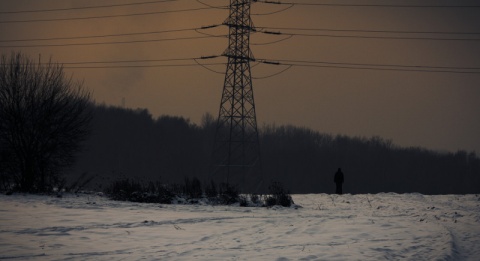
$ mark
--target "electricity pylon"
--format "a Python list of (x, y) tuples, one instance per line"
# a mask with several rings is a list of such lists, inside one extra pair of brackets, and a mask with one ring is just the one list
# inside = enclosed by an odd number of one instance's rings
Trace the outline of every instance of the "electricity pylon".
[(250, 17), (251, 0), (230, 0), (230, 14), (223, 24), (229, 27), (229, 40), (228, 47), (223, 54), (228, 59), (217, 125), (212, 161), (214, 176), (221, 179), (227, 183), (240, 186), (245, 191), (252, 190), (262, 180), (259, 176), (260, 158), (259, 141), (252, 83), (250, 63), (254, 58), (249, 46), (250, 38), (250, 32), (255, 30)]

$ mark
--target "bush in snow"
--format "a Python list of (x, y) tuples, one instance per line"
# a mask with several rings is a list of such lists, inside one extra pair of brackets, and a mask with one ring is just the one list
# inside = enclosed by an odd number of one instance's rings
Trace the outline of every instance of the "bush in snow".
[(142, 190), (142, 186), (139, 183), (129, 179), (124, 179), (122, 180), (118, 180), (113, 182), (106, 190), (106, 192), (110, 197), (111, 198), (115, 200), (128, 201), (130, 200), (132, 194), (136, 192), (140, 192)]
[(199, 179), (195, 177), (191, 180), (187, 177), (185, 179), (184, 189), (184, 193), (187, 197), (192, 198), (201, 198), (203, 194), (202, 186), (200, 181)]
[(246, 195), (239, 195), (238, 201), (239, 199), (240, 206), (245, 207), (247, 207), (249, 204), (248, 199)]
[(109, 197), (114, 200), (127, 201), (147, 203), (159, 203), (170, 204), (175, 196), (175, 194), (171, 191), (170, 187), (166, 185), (159, 182), (151, 182), (146, 186), (144, 186), (140, 183), (136, 181), (128, 179), (114, 181), (111, 186), (107, 188), (106, 192)]
[(239, 202), (239, 191), (237, 187), (228, 183), (221, 183), (219, 187), (219, 192), (218, 196), (221, 204), (227, 204), (227, 205)]
[(185, 185), (171, 184), (166, 184), (159, 182), (150, 182), (146, 185), (134, 180), (126, 179), (114, 181), (105, 191), (108, 196), (114, 200), (148, 203), (156, 203), (169, 204), (176, 202), (192, 204), (196, 204), (200, 202), (205, 202), (208, 204), (216, 204), (229, 205), (237, 203), (244, 207), (249, 206), (265, 206), (270, 207), (276, 205), (280, 205), (286, 207), (290, 207), (293, 203), (292, 198), (287, 190), (283, 188), (282, 184), (278, 182), (273, 182), (269, 187), (269, 194), (263, 197), (264, 202), (262, 202), (262, 197), (256, 194), (245, 195), (241, 195), (237, 186), (227, 183), (222, 183), (218, 186), (212, 181), (205, 186), (205, 193), (203, 193), (201, 184), (199, 179), (195, 178), (191, 179), (185, 178)]
[(260, 196), (257, 194), (251, 194), (250, 196), (250, 200), (254, 205), (258, 205), (260, 202)]
[(269, 187), (269, 195), (265, 197), (265, 203), (267, 207), (270, 207), (276, 205), (280, 205), (286, 207), (290, 207), (293, 203), (293, 201), (291, 195), (290, 195), (288, 190), (284, 189), (282, 184), (279, 182), (272, 182), (272, 183)]
[(216, 198), (218, 195), (217, 189), (216, 185), (213, 180), (211, 180), (210, 184), (205, 185), (205, 194), (207, 198)]

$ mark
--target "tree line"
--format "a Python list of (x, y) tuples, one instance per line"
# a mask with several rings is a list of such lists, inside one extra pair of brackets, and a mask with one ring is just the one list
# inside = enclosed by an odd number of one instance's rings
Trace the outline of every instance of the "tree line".
[[(0, 189), (30, 192), (43, 192), (84, 187), (87, 183), (96, 184), (95, 189), (102, 189), (120, 179), (130, 179), (146, 184), (151, 181), (177, 185), (187, 178), (197, 179), (205, 185), (223, 182), (222, 177), (213, 176), (210, 165), (217, 120), (210, 114), (205, 114), (200, 124), (195, 124), (182, 117), (172, 116), (162, 116), (155, 118), (145, 109), (128, 109), (96, 104), (91, 101), (91, 94), (82, 84), (65, 75), (61, 65), (50, 60), (46, 62), (36, 61), (20, 53), (0, 56)], [(306, 128), (291, 126), (264, 125), (260, 128), (261, 168), (255, 179), (262, 180), (264, 192), (273, 181), (284, 185), (293, 193), (334, 193), (333, 174), (340, 166), (345, 172), (344, 192), (348, 193), (409, 192), (418, 192), (426, 194), (480, 193), (480, 160), (474, 152), (438, 152), (416, 147), (403, 148), (379, 137), (368, 138), (326, 134)]]
[[(415, 192), (427, 194), (460, 194), (480, 192), (480, 160), (474, 152), (459, 151), (454, 153), (433, 151), (417, 147), (403, 148), (379, 137), (368, 138), (326, 134), (303, 127), (266, 125), (259, 129), (262, 167), (260, 174), (266, 185), (274, 181), (282, 182), (292, 193), (334, 193), (333, 174), (340, 166), (345, 174), (344, 193)], [(102, 186), (118, 178), (131, 178), (139, 180), (160, 180), (167, 183), (181, 183), (185, 177), (197, 178), (207, 185), (212, 178), (210, 164), (216, 121), (212, 114), (204, 114), (200, 124), (195, 124), (182, 117), (170, 116), (162, 116), (155, 118), (145, 109), (128, 109), (103, 105), (96, 105), (93, 111), (92, 133), (86, 144), (84, 152), (79, 155), (77, 163), (71, 170), (72, 177), (84, 173), (97, 176), (95, 183)]]

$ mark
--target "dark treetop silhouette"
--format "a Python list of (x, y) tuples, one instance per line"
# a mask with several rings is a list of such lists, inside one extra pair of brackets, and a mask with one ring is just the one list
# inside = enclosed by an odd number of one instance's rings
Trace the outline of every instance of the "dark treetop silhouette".
[(54, 187), (59, 188), (65, 185), (62, 175), (64, 169), (73, 163), (76, 153), (80, 151), (81, 143), (89, 136), (92, 105), (90, 99), (90, 93), (82, 86), (82, 82), (78, 82), (65, 75), (62, 65), (55, 63), (50, 60), (45, 63), (30, 58), (20, 53), (13, 53), (9, 56), (5, 55), (0, 55), (0, 177), (4, 189), (13, 184), (14, 189), (29, 192), (40, 192), (51, 191)]

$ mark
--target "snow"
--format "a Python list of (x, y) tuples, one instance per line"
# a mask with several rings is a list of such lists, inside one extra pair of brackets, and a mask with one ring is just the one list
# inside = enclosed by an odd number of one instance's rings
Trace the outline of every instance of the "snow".
[(24, 195), (0, 196), (0, 260), (7, 260), (478, 260), (480, 253), (480, 197), (476, 195), (443, 195), (429, 196), (418, 194), (402, 194), (384, 193), (361, 195), (329, 195), (325, 194), (293, 195), (294, 202), (302, 208), (247, 208), (236, 206), (178, 205), (144, 204), (112, 201), (97, 195), (65, 195), (61, 198), (42, 196)]

